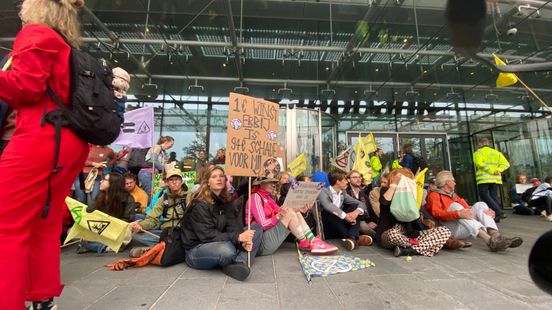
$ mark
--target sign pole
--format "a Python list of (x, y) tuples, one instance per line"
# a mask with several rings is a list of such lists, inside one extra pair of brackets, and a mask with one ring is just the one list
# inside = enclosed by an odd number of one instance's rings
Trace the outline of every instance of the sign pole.
[[(251, 176), (249, 176), (248, 179), (248, 215), (247, 222), (248, 230), (252, 229), (251, 228), (251, 200), (250, 202), (251, 194)], [(249, 250), (248, 255), (248, 268), (251, 268), (251, 253)]]

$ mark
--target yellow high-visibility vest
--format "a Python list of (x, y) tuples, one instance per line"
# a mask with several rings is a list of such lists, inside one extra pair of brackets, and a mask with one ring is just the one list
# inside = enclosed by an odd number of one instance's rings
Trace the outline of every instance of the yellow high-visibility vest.
[(502, 179), (500, 174), (495, 175), (496, 170), (501, 173), (510, 167), (509, 163), (502, 153), (488, 146), (484, 146), (476, 151), (473, 155), (473, 160), (476, 167), (476, 184), (485, 184), (489, 183), (502, 184)]
[(382, 168), (382, 165), (380, 159), (376, 156), (372, 156), (370, 160), (370, 164), (372, 168), (373, 176), (373, 178), (377, 177), (379, 175)]

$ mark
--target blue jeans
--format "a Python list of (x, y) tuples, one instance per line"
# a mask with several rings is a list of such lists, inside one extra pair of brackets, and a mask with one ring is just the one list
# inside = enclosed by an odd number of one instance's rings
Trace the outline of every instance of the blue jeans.
[[(79, 201), (83, 203), (88, 205), (89, 203), (89, 198), (92, 202), (93, 201), (99, 193), (99, 187), (102, 176), (98, 176), (94, 182), (94, 186), (91, 193), (90, 192), (88, 196), (85, 192), (82, 188), (81, 189), (80, 182), (78, 174), (77, 177), (75, 181), (74, 182), (74, 198)], [(84, 173), (84, 179), (86, 179), (88, 175), (88, 173)]]
[(152, 180), (152, 172), (140, 171), (138, 174), (138, 178), (141, 186), (148, 196), (148, 202), (151, 201)]
[(96, 253), (103, 253), (107, 247), (107, 246), (101, 243), (97, 242), (81, 241), (80, 245), (89, 250)]
[(501, 204), (498, 198), (498, 184), (492, 183), (486, 183), (482, 184), (478, 184), (478, 189), (479, 195), (483, 201), (494, 211), (497, 217), (503, 214), (503, 210), (502, 209)]
[[(141, 246), (146, 246), (150, 247), (155, 245), (160, 242), (159, 238), (157, 238), (148, 234), (142, 232), (134, 233), (133, 231), (132, 236), (132, 241), (133, 243), (137, 243)], [(148, 231), (159, 236), (161, 234), (162, 230), (158, 229), (153, 229)]]
[[(213, 269), (219, 267), (224, 267), (233, 263), (247, 263), (247, 252), (238, 248), (230, 241), (218, 241), (216, 242), (202, 243), (187, 251), (186, 252), (186, 262), (191, 268), (198, 269)], [(255, 257), (260, 245), (262, 238), (262, 227), (256, 223), (250, 226), (255, 232), (253, 239), (253, 248), (251, 252), (251, 258)]]

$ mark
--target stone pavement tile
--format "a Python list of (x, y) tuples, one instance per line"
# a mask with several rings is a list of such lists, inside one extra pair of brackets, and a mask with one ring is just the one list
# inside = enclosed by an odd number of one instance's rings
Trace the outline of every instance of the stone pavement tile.
[(141, 310), (148, 309), (159, 297), (167, 288), (169, 286), (149, 286), (145, 282), (143, 286), (126, 286), (118, 287), (101, 298), (88, 307), (87, 310), (100, 310), (121, 309), (130, 310), (134, 309)]
[(166, 310), (167, 309), (214, 309), (217, 303), (226, 281), (226, 276), (222, 277), (199, 278), (193, 279), (177, 279), (150, 309)]
[(278, 276), (290, 275), (294, 275), (298, 273), (302, 273), (301, 265), (300, 265), (297, 253), (279, 253), (279, 251), (274, 255), (272, 256), (274, 261), (274, 267)]
[(169, 267), (160, 267), (151, 265), (139, 268), (133, 268), (122, 271), (113, 271), (104, 267), (85, 277), (83, 279), (90, 282), (108, 282), (115, 283), (120, 286), (140, 285), (143, 283), (149, 283), (160, 286), (169, 285), (181, 274), (189, 268), (184, 264), (180, 264)]
[[(262, 256), (254, 258), (253, 264), (251, 268), (251, 272), (248, 278), (245, 283), (275, 283), (274, 265), (273, 256)], [(229, 278), (229, 283), (235, 282), (239, 282), (239, 281)]]
[(487, 271), (492, 270), (493, 261), (488, 261), (482, 260), (476, 257), (456, 257), (452, 256), (444, 258), (441, 258), (436, 256), (432, 262), (436, 264), (441, 266), (442, 269), (455, 273), (478, 273)]
[(104, 281), (100, 282), (96, 281), (90, 282), (84, 279), (74, 281), (70, 284), (66, 285), (61, 296), (55, 299), (57, 305), (60, 310), (64, 310), (65, 309), (70, 310), (83, 309), (94, 302), (117, 288), (117, 284), (110, 281)]
[(328, 284), (331, 289), (337, 296), (345, 309), (407, 309), (408, 305), (391, 294), (390, 294), (374, 283), (361, 283), (339, 282), (334, 282), (331, 278), (327, 278)]
[(277, 272), (277, 287), (280, 309), (290, 309), (294, 310), (303, 309), (338, 309), (342, 308), (338, 299), (328, 286), (324, 278), (313, 278), (311, 285), (308, 284), (302, 270), (292, 275), (279, 276)]
[(199, 270), (187, 267), (187, 268), (181, 275), (180, 273), (179, 279), (219, 279), (226, 280), (227, 276), (222, 273), (220, 269), (203, 270)]
[(498, 291), (506, 295), (509, 295), (516, 299), (524, 301), (532, 304), (552, 302), (552, 297), (537, 287), (533, 282), (520, 279), (520, 277), (508, 274), (497, 272), (485, 272), (478, 274), (468, 274), (469, 277), (480, 283)]
[(397, 258), (391, 255), (386, 257), (378, 255), (373, 255), (375, 256), (371, 256), (365, 257), (375, 263), (375, 267), (364, 269), (364, 273), (365, 272), (372, 276), (376, 275), (399, 274), (411, 274), (411, 271), (401, 266), (402, 262), (405, 261), (401, 258)]
[(450, 296), (442, 292), (432, 290), (424, 285), (424, 281), (416, 277), (412, 277), (411, 275), (387, 275), (387, 276), (374, 277), (374, 285), (382, 290), (394, 300), (399, 300), (410, 309), (442, 309), (445, 304), (447, 309), (465, 309), (468, 307)]
[(275, 283), (270, 284), (266, 283), (259, 283), (239, 282), (234, 283), (228, 282), (223, 289), (216, 307), (218, 309), (237, 309), (241, 310), (256, 309), (279, 309), (277, 292)]
[(533, 307), (525, 302), (521, 301), (490, 288), (485, 285), (473, 280), (463, 278), (461, 279), (455, 279), (428, 281), (424, 281), (424, 286), (433, 291), (438, 292), (442, 292), (450, 296), (456, 301), (466, 305), (467, 307), (475, 309), (499, 309), (503, 310), (510, 309), (514, 310), (533, 309)]

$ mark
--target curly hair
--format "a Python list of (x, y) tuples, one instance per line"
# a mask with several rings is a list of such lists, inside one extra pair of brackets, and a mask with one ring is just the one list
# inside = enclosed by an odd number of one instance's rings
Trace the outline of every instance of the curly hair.
[(59, 32), (72, 47), (79, 48), (80, 42), (80, 24), (78, 20), (78, 9), (84, 6), (84, 0), (24, 0), (21, 6), (20, 17), (24, 24), (43, 24)]

